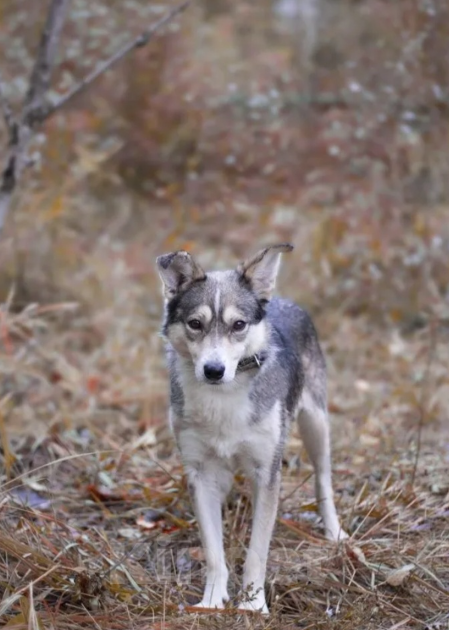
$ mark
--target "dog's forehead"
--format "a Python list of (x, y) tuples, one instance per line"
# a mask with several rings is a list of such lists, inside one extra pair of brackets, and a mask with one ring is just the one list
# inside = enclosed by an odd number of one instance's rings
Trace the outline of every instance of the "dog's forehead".
[(225, 271), (216, 271), (208, 272), (205, 280), (195, 284), (184, 293), (182, 300), (182, 308), (191, 311), (199, 308), (204, 305), (208, 306), (211, 310), (214, 317), (218, 316), (222, 318), (224, 313), (227, 308), (232, 307), (236, 310), (239, 310), (242, 314), (257, 308), (257, 299), (250, 289), (242, 282), (238, 273), (234, 270), (229, 270)]
[(230, 305), (238, 305), (246, 302), (253, 303), (254, 297), (251, 292), (243, 285), (237, 272), (233, 270), (217, 271), (208, 272), (205, 282), (203, 284), (203, 300), (212, 310), (215, 316), (222, 313), (225, 308)]
[(239, 282), (239, 277), (236, 271), (214, 271), (208, 273), (206, 281), (208, 298), (213, 301), (214, 310), (217, 311), (217, 305), (221, 310), (224, 304), (234, 301), (240, 297), (242, 293), (246, 293), (242, 289), (241, 282)]

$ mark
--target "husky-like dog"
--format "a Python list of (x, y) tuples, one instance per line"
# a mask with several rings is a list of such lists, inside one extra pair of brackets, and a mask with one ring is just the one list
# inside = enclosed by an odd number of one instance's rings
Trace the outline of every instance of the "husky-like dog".
[(326, 367), (313, 324), (307, 313), (291, 301), (272, 297), (281, 254), (294, 248), (288, 244), (279, 244), (262, 250), (233, 270), (205, 272), (189, 253), (181, 251), (160, 256), (157, 261), (165, 296), (165, 319), (162, 332), (168, 341), (167, 351), (170, 376), (170, 420), (184, 465), (206, 559), (206, 583), (204, 596), (198, 606), (221, 608), (228, 599), (227, 585), (228, 575), (223, 544), (221, 506), (231, 487), (236, 467), (241, 467), (253, 482), (253, 522), (251, 538), (244, 567), (243, 586), (247, 598), (239, 604), (239, 609), (268, 611), (264, 591), (264, 584), (269, 546), (276, 517), (281, 479), (281, 462), (291, 420), (297, 415), (304, 444), (315, 469), (317, 499), (327, 538), (335, 541), (346, 537), (339, 523), (332, 492), (329, 429), (326, 398)]

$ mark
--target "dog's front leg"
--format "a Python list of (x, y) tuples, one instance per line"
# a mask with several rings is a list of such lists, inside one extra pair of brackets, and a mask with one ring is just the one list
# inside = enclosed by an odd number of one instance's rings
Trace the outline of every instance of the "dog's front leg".
[(268, 609), (265, 597), (264, 586), (269, 547), (276, 518), (280, 488), (280, 475), (278, 471), (273, 479), (269, 479), (270, 475), (257, 475), (254, 481), (254, 503), (252, 532), (244, 568), (243, 585), (246, 601), (242, 601), (239, 605), (239, 609), (250, 610), (258, 610), (268, 615)]
[(225, 492), (223, 481), (229, 475), (223, 470), (220, 479), (216, 470), (201, 466), (199, 470), (191, 471), (189, 475), (189, 486), (195, 513), (199, 528), (206, 561), (206, 584), (203, 598), (200, 603), (195, 605), (200, 607), (223, 608), (223, 604), (229, 599), (227, 590), (228, 572), (226, 565), (223, 543), (223, 533), (221, 511), (221, 505)]

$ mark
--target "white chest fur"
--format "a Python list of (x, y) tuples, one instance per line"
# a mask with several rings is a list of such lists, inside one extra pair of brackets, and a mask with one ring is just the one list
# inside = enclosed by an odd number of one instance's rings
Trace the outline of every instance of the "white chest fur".
[(204, 459), (213, 456), (231, 462), (235, 457), (243, 464), (248, 457), (264, 458), (264, 453), (268, 456), (278, 443), (281, 435), (281, 424), (280, 403), (276, 403), (268, 413), (264, 413), (262, 417), (255, 417), (255, 407), (250, 397), (247, 387), (224, 389), (205, 384), (195, 384), (195, 386), (184, 388), (184, 411), (183, 418), (178, 420), (180, 432), (180, 445), (184, 458), (191, 461)]

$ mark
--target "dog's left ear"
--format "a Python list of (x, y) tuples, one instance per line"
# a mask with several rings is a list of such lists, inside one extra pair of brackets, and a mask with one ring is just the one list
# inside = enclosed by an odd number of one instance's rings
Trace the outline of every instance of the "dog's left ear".
[(162, 281), (166, 299), (170, 300), (180, 292), (185, 290), (190, 284), (196, 281), (205, 279), (205, 273), (201, 267), (187, 251), (178, 251), (176, 252), (159, 256), (156, 260), (158, 271)]
[(249, 282), (253, 290), (261, 300), (269, 300), (272, 296), (274, 290), (280, 262), (280, 254), (292, 251), (293, 247), (291, 244), (286, 243), (275, 245), (261, 250), (252, 257), (238, 266), (237, 270), (246, 281)]

